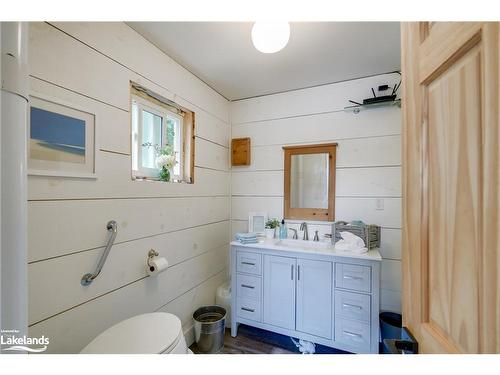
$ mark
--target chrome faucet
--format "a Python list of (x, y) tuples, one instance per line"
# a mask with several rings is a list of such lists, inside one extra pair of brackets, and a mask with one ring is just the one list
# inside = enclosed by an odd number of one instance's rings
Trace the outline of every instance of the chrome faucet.
[(298, 239), (298, 235), (297, 230), (293, 228), (289, 228), (289, 230), (293, 231), (293, 237), (291, 238), (295, 239)]
[(301, 223), (300, 228), (301, 231), (304, 231), (303, 238), (303, 240), (309, 240), (307, 224), (308, 223), (305, 222)]

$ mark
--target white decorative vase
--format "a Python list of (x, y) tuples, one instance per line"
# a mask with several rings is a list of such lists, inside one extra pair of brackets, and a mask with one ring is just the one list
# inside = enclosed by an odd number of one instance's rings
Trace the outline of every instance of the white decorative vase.
[(275, 228), (272, 229), (266, 228), (265, 229), (266, 238), (271, 239), (273, 239), (275, 236)]

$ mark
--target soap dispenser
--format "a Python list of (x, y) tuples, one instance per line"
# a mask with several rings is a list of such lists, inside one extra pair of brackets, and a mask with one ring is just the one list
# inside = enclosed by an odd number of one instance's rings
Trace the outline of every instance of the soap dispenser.
[(282, 219), (281, 224), (279, 230), (279, 238), (282, 239), (286, 239), (287, 237), (287, 228), (286, 228), (284, 219)]

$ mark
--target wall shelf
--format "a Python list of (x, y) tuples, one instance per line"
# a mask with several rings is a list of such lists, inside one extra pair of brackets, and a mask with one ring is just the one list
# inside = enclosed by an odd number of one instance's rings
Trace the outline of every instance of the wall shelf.
[(356, 105), (344, 107), (344, 111), (348, 112), (352, 112), (355, 114), (359, 113), (362, 109), (363, 110), (375, 108), (386, 107), (396, 106), (400, 108), (401, 106), (401, 99), (396, 99), (398, 100), (375, 103), (368, 104), (362, 105)]

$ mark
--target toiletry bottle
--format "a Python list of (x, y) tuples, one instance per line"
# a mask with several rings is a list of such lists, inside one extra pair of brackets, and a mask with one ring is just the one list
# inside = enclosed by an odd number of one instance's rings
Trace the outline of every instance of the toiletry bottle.
[(281, 224), (279, 230), (279, 238), (282, 239), (286, 239), (287, 237), (287, 228), (286, 228), (284, 219), (282, 219)]

